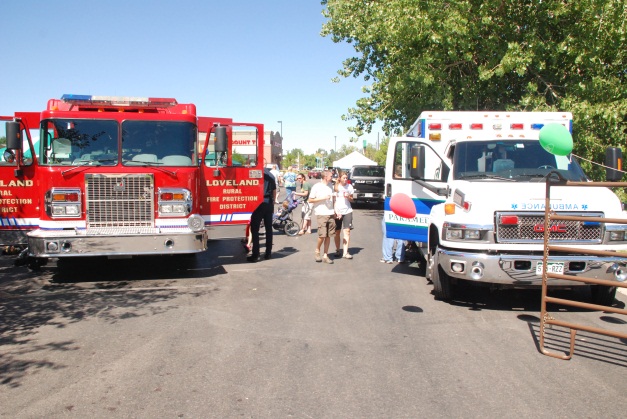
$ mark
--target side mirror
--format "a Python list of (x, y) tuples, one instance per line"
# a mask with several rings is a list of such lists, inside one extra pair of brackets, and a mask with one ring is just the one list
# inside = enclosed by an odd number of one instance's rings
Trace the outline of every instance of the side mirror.
[(226, 127), (222, 126), (215, 127), (215, 153), (222, 153), (227, 152), (228, 148), (228, 140), (227, 131)]
[(623, 178), (622, 165), (622, 149), (615, 147), (608, 147), (606, 151), (605, 161), (606, 169), (606, 180), (614, 182), (615, 181), (619, 181)]
[(7, 162), (11, 163), (15, 162), (15, 154), (13, 150), (5, 149), (4, 153), (3, 154), (3, 160)]
[(425, 169), (424, 165), (425, 161), (425, 150), (424, 146), (420, 145), (413, 145), (410, 150), (410, 177), (414, 179), (424, 179), (424, 175)]
[(21, 150), (22, 146), (22, 140), (20, 126), (20, 122), (11, 121), (6, 123), (6, 138), (7, 144), (6, 148), (9, 150)]

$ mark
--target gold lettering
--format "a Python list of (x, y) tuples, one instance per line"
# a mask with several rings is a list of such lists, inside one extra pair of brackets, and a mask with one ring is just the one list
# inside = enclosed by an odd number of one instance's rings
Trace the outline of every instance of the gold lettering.
[(32, 187), (33, 185), (33, 180), (10, 180), (7, 184), (5, 180), (1, 179), (0, 180), (0, 187)]
[(258, 200), (258, 196), (223, 196), (222, 198), (222, 202), (243, 202), (241, 201), (248, 202), (253, 202)]
[[(244, 186), (256, 186), (260, 185), (259, 179), (246, 179), (239, 181), (233, 179), (223, 180), (219, 180), (213, 179), (215, 180), (206, 180), (206, 187), (217, 186), (229, 186), (233, 187)], [(4, 186), (1, 183), (0, 186)]]
[(221, 209), (243, 209), (247, 206), (244, 204), (220, 204), (219, 207)]

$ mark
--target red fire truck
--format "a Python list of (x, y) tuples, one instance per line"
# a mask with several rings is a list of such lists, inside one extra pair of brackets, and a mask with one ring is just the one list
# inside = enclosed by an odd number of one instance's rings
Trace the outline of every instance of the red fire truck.
[[(87, 256), (127, 257), (138, 255), (189, 254), (205, 251), (208, 237), (225, 237), (234, 235), (226, 227), (237, 226), (237, 234), (241, 236), (252, 212), (262, 198), (263, 180), (263, 124), (233, 123), (230, 119), (197, 117), (195, 104), (181, 104), (170, 98), (119, 97), (78, 95), (65, 95), (60, 99), (49, 99), (46, 110), (33, 119), (39, 120), (39, 140), (35, 145), (30, 137), (22, 141), (17, 121), (7, 122), (7, 158), (14, 161), (14, 185), (28, 186), (33, 192), (20, 208), (32, 228), (28, 233), (28, 256), (35, 265), (42, 265), (49, 258), (63, 258)], [(24, 150), (24, 141), (33, 155), (29, 160)], [(198, 147), (200, 135), (204, 135), (202, 148)]]

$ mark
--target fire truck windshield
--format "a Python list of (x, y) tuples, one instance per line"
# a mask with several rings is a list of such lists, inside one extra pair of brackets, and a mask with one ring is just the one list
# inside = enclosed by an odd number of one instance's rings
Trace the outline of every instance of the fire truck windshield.
[(453, 178), (471, 180), (506, 178), (519, 181), (537, 181), (546, 177), (549, 172), (558, 171), (564, 178), (574, 181), (583, 181), (587, 179), (583, 171), (574, 157), (553, 155), (544, 150), (537, 140), (496, 140), (492, 141), (465, 141), (455, 144)]
[(40, 153), (42, 165), (82, 165), (91, 162), (101, 165), (116, 165), (118, 160), (118, 122), (111, 120), (85, 120), (63, 119), (42, 120), (40, 139)]
[(196, 159), (196, 128), (193, 123), (177, 121), (162, 121), (128, 120), (121, 123), (121, 143), (119, 139), (119, 123), (114, 120), (49, 119), (42, 122), (40, 152), (42, 165), (70, 165), (74, 166), (97, 165), (117, 165), (121, 157), (123, 165), (193, 166)]
[(148, 165), (171, 166), (193, 166), (196, 159), (196, 144), (197, 138), (195, 125), (187, 122), (173, 121), (149, 121), (129, 120), (122, 123), (122, 160), (124, 165)]

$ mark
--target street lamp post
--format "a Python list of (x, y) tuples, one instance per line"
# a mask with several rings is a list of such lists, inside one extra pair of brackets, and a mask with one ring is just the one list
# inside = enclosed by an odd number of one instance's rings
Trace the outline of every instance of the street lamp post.
[(282, 126), (282, 121), (277, 121), (280, 125), (281, 144), (281, 153), (283, 150), (283, 143)]
[(337, 154), (337, 136), (334, 136), (335, 142), (334, 146), (334, 150)]

